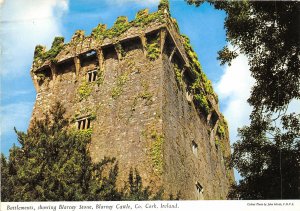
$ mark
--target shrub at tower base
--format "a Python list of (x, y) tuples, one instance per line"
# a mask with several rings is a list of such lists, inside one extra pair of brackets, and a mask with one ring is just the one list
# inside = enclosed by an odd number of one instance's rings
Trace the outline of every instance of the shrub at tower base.
[(44, 120), (34, 121), (27, 133), (16, 131), (20, 147), (14, 146), (10, 149), (10, 154), (8, 160), (2, 153), (1, 158), (1, 201), (54, 201), (113, 200), (155, 200), (162, 198), (163, 190), (159, 191), (154, 195), (149, 187), (143, 187), (142, 183), (142, 179), (137, 171), (130, 170), (128, 181), (121, 190), (117, 189), (116, 184), (118, 169), (118, 165), (114, 158), (104, 158), (101, 162), (97, 163), (92, 162), (89, 154), (88, 147), (91, 137), (91, 130), (73, 130), (68, 128), (68, 121), (63, 117), (65, 110), (58, 102), (45, 116)]

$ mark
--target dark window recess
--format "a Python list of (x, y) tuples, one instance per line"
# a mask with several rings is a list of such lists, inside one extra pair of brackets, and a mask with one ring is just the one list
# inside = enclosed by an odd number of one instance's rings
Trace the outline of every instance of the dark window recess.
[(46, 69), (41, 70), (37, 72), (36, 71), (37, 78), (38, 76), (38, 81), (39, 85), (42, 85), (45, 80), (48, 79), (52, 80), (52, 73), (50, 68), (46, 68)]
[(219, 118), (219, 117), (216, 111), (214, 110), (211, 115), (209, 122), (212, 128), (213, 127), (214, 127), (217, 122), (217, 121)]
[(84, 118), (77, 120), (77, 129), (80, 130), (89, 129), (91, 125), (91, 120), (88, 118)]
[(75, 72), (75, 67), (73, 59), (68, 59), (58, 64), (57, 65), (57, 73), (60, 74), (64, 74), (70, 72)]
[(97, 70), (92, 70), (94, 71), (89, 71), (87, 74), (87, 78), (88, 82), (92, 82), (97, 80)]
[(166, 38), (165, 44), (164, 53), (166, 53), (169, 58), (175, 46), (175, 44), (169, 34), (168, 34)]
[(91, 50), (93, 51), (90, 51), (86, 53), (81, 54), (80, 57), (80, 62), (82, 66), (86, 66), (92, 63), (97, 63), (97, 54), (95, 50)]
[(152, 43), (154, 41), (158, 41), (159, 39), (159, 31), (153, 31), (151, 32), (146, 34), (146, 38), (148, 42), (148, 43)]
[(117, 60), (118, 58), (117, 53), (114, 46), (112, 45), (108, 46), (107, 46), (103, 48), (103, 55), (105, 60), (110, 59), (115, 59)]
[(192, 144), (192, 150), (195, 155), (197, 155), (198, 146), (193, 139)]
[(140, 39), (138, 38), (135, 38), (131, 39), (124, 41), (121, 43), (122, 47), (125, 52), (132, 51), (130, 50), (142, 49), (142, 44)]
[(183, 79), (187, 85), (187, 90), (188, 88), (189, 92), (191, 92), (193, 81), (194, 81), (192, 76), (189, 70), (185, 70), (187, 71), (184, 71), (183, 75)]
[(175, 52), (172, 58), (171, 62), (177, 65), (177, 67), (181, 70), (183, 70), (184, 64), (183, 60), (178, 52), (175, 51)]
[(196, 189), (198, 193), (203, 193), (204, 190), (202, 185), (198, 182), (196, 182)]

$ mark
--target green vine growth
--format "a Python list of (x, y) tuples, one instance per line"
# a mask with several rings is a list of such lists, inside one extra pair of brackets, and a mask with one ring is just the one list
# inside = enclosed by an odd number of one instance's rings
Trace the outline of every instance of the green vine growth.
[(173, 66), (175, 71), (176, 79), (180, 86), (183, 86), (183, 76), (182, 72), (176, 63), (174, 63)]
[(103, 83), (104, 79), (104, 71), (100, 69), (97, 70), (97, 75), (96, 84), (99, 86)]
[(221, 139), (225, 139), (228, 138), (228, 126), (226, 121), (224, 117), (222, 115), (221, 117), (218, 124), (217, 130), (217, 134)]
[(119, 97), (122, 93), (123, 91), (123, 87), (128, 79), (128, 74), (126, 73), (124, 73), (117, 78), (116, 86), (114, 88), (113, 86), (112, 93), (112, 98), (115, 99)]
[(93, 132), (92, 128), (88, 128), (90, 129), (78, 130), (74, 130), (75, 135), (83, 138), (87, 139), (91, 138)]
[(144, 100), (146, 100), (146, 104), (148, 104), (150, 101), (153, 95), (152, 94), (149, 90), (149, 85), (146, 81), (142, 81), (142, 83), (143, 91), (139, 93), (138, 97)]
[(197, 55), (192, 48), (189, 38), (184, 35), (182, 35), (183, 44), (187, 53), (187, 56), (189, 60), (190, 66), (192, 71), (196, 77), (194, 81), (191, 86), (194, 97), (195, 104), (200, 106), (200, 109), (204, 111), (206, 115), (209, 114), (209, 113), (211, 109), (211, 105), (208, 101), (208, 96), (212, 96), (215, 100), (217, 104), (218, 102), (218, 98), (214, 91), (210, 80), (208, 80), (206, 76), (202, 70), (202, 68), (198, 60), (198, 56)]
[(151, 133), (151, 137), (152, 141), (151, 146), (151, 157), (153, 162), (154, 168), (155, 171), (159, 174), (161, 174), (163, 171), (163, 149), (164, 139), (163, 135), (159, 134), (158, 134), (156, 130), (153, 130)]
[(63, 49), (64, 45), (64, 37), (55, 37), (50, 50), (46, 51), (44, 50), (46, 49), (44, 46), (38, 45), (35, 47), (34, 58), (34, 62), (37, 66), (41, 65), (47, 60), (49, 60), (53, 62), (56, 62), (55, 58), (62, 49)]
[(87, 82), (88, 81), (83, 81), (79, 88), (78, 87), (79, 100), (82, 101), (82, 100), (87, 98), (89, 95), (90, 97), (90, 95), (92, 91), (92, 87), (89, 85), (92, 85)]
[(147, 53), (147, 57), (151, 60), (152, 60), (152, 61), (157, 59), (158, 57), (159, 59), (160, 52), (160, 48), (158, 42), (159, 40), (157, 36), (156, 38), (149, 40), (146, 46)]

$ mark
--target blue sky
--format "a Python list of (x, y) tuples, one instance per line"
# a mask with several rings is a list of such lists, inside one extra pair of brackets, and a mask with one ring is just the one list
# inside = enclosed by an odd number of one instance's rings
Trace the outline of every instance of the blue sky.
[[(45, 45), (49, 48), (55, 36), (64, 36), (67, 43), (72, 35), (77, 29), (84, 29), (87, 36), (98, 23), (105, 23), (110, 28), (118, 16), (125, 15), (132, 21), (138, 10), (148, 7), (152, 12), (157, 10), (158, 0), (101, 0), (78, 0), (74, 1), (62, 0), (0, 0), (1, 12), (1, 26), (0, 30), (1, 50), (0, 70), (1, 78), (1, 150), (7, 157), (10, 146), (17, 142), (16, 136), (13, 130), (14, 125), (18, 130), (26, 131), (29, 122), (36, 95), (29, 73), (35, 45), (40, 44)], [(171, 15), (177, 19), (182, 34), (186, 34), (190, 38), (191, 43), (198, 55), (204, 71), (212, 82), (215, 90), (219, 95), (221, 110), (229, 122), (231, 142), (236, 140), (237, 127), (247, 124), (250, 108), (246, 102), (253, 82), (250, 76), (246, 56), (240, 56), (234, 60), (231, 66), (221, 67), (216, 59), (217, 53), (226, 43), (223, 25), (225, 12), (214, 10), (210, 5), (206, 4), (198, 8), (186, 4), (185, 0), (170, 0)]]

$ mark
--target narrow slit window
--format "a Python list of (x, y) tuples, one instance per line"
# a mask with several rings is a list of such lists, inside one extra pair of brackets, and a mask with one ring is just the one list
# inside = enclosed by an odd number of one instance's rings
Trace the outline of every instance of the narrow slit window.
[(90, 119), (87, 119), (87, 129), (91, 128), (90, 127)]
[(88, 81), (91, 82), (92, 80), (92, 73), (90, 71), (88, 74)]
[(198, 145), (197, 144), (193, 139), (192, 144), (192, 150), (194, 155), (197, 155), (198, 153)]
[(78, 130), (82, 129), (81, 128), (81, 125), (82, 121), (78, 121)]
[(198, 182), (197, 181), (195, 185), (196, 187), (196, 191), (197, 199), (204, 199), (203, 195), (204, 189), (202, 185)]
[(95, 72), (97, 71), (93, 72), (93, 81), (96, 81), (97, 77), (97, 72)]
[(193, 95), (190, 93), (192, 92), (186, 91), (186, 98), (189, 103), (191, 103), (193, 100)]
[(93, 82), (97, 80), (97, 70), (91, 70), (93, 71), (89, 71), (87, 74), (88, 83), (89, 82)]

